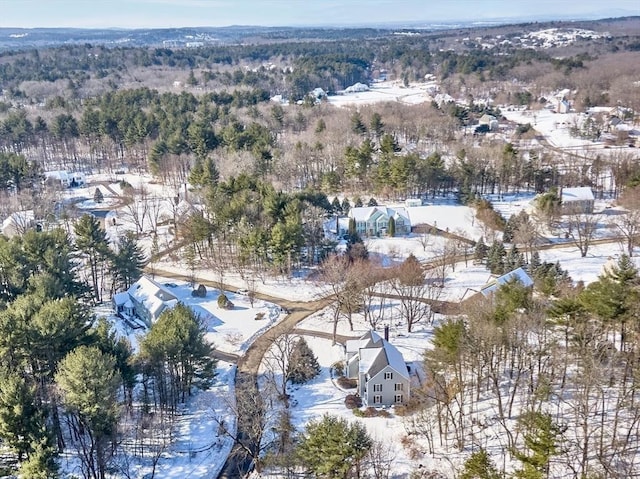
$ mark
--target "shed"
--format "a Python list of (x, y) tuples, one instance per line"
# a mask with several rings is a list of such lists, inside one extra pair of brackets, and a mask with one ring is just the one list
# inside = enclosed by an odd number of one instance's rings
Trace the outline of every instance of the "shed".
[(595, 198), (592, 189), (589, 187), (572, 187), (570, 188), (563, 188), (561, 192), (561, 208), (562, 214), (592, 214), (594, 210), (594, 206)]

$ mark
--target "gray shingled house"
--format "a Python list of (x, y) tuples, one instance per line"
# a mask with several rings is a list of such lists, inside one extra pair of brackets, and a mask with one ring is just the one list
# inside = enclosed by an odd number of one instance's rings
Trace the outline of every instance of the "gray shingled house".
[(359, 339), (346, 341), (346, 377), (358, 379), (358, 392), (362, 399), (364, 405), (376, 407), (397, 405), (406, 403), (410, 397), (410, 375), (406, 364), (402, 355), (397, 348), (381, 337), (374, 331), (369, 331)]

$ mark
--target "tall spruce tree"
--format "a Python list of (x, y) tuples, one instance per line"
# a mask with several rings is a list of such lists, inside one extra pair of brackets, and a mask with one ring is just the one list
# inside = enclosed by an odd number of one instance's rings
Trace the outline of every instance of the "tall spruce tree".
[(89, 273), (89, 284), (93, 292), (93, 299), (98, 302), (102, 301), (103, 284), (107, 269), (106, 265), (111, 256), (111, 251), (109, 248), (106, 232), (101, 226), (97, 218), (93, 215), (85, 214), (80, 219), (75, 225), (76, 245), (84, 261)]
[(483, 237), (480, 238), (476, 243), (474, 250), (474, 258), (476, 262), (482, 263), (487, 258), (488, 248), (485, 243)]
[(289, 363), (289, 377), (292, 383), (297, 384), (301, 384), (307, 382), (315, 377), (319, 374), (321, 369), (315, 355), (304, 338), (300, 338), (296, 343), (291, 355)]
[(126, 290), (142, 276), (143, 270), (147, 263), (144, 252), (138, 244), (134, 234), (129, 231), (119, 238), (117, 252), (111, 256), (111, 272), (113, 280), (113, 292), (117, 291)]
[(512, 245), (509, 251), (504, 260), (504, 273), (512, 271), (524, 265), (525, 263), (523, 255), (520, 253), (515, 245)]
[(394, 218), (390, 216), (388, 224), (388, 228), (387, 232), (388, 236), (393, 237), (395, 236), (396, 232), (396, 223)]
[(503, 243), (499, 241), (495, 241), (491, 246), (488, 251), (487, 260), (487, 268), (494, 274), (500, 275), (505, 273), (505, 260), (506, 252)]

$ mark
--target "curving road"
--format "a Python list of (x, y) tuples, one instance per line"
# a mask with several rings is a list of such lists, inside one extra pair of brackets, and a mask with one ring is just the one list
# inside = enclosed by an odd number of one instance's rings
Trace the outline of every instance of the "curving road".
[[(253, 465), (252, 456), (257, 455), (255, 435), (258, 431), (254, 430), (252, 422), (256, 413), (255, 408), (260, 406), (260, 401), (246, 401), (245, 398), (259, 398), (259, 394), (257, 381), (259, 368), (263, 357), (273, 342), (283, 335), (290, 333), (302, 334), (304, 330), (296, 330), (296, 326), (307, 317), (331, 304), (332, 300), (328, 298), (307, 302), (289, 300), (255, 292), (256, 298), (270, 302), (279, 306), (288, 311), (287, 316), (258, 337), (249, 347), (243, 356), (223, 352), (214, 350), (211, 355), (217, 359), (237, 364), (236, 379), (237, 435), (236, 442), (218, 478), (243, 478)], [(153, 273), (166, 278), (189, 281), (190, 276), (155, 268)], [(215, 281), (198, 280), (198, 282), (208, 287), (229, 291), (233, 291), (238, 288)], [(324, 333), (316, 333), (320, 337), (324, 337)], [(314, 332), (304, 331), (304, 334), (310, 334)], [(338, 340), (345, 340), (341, 336)]]
[[(288, 311), (288, 315), (256, 339), (242, 356), (214, 350), (212, 354), (215, 358), (228, 362), (237, 364), (236, 377), (237, 435), (236, 442), (220, 474), (217, 479), (243, 479), (253, 466), (252, 456), (258, 456), (256, 434), (261, 433), (254, 426), (253, 420), (256, 415), (256, 407), (262, 407), (257, 381), (259, 368), (263, 357), (273, 342), (282, 335), (291, 333), (331, 339), (333, 334), (296, 328), (298, 324), (312, 314), (330, 305), (334, 300), (328, 297), (313, 301), (294, 301), (255, 292), (255, 297), (275, 304)], [(459, 303), (423, 300), (444, 313), (456, 313)], [(179, 280), (190, 281), (190, 276), (155, 268), (154, 273), (160, 276)], [(210, 287), (234, 292), (236, 287), (214, 281), (201, 280), (198, 282)], [(571, 242), (540, 245), (535, 249), (547, 249), (567, 247)], [(593, 245), (619, 241), (619, 237), (591, 241)], [(441, 260), (437, 258), (423, 265), (427, 270)], [(347, 336), (337, 336), (336, 341), (342, 343), (351, 338)], [(380, 296), (397, 298), (397, 295), (380, 294)], [(464, 262), (464, 256), (460, 256), (459, 260)], [(246, 401), (250, 397), (253, 401)]]

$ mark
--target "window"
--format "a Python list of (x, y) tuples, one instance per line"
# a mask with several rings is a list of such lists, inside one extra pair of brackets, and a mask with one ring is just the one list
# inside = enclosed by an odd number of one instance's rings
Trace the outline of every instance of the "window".
[(394, 390), (397, 391), (403, 391), (403, 383), (396, 383), (395, 386)]
[(395, 403), (402, 403), (403, 401), (403, 396), (402, 394), (398, 394), (396, 395), (395, 396)]
[(392, 380), (393, 378), (393, 373), (391, 372), (385, 372), (384, 377), (385, 380)]
[(374, 384), (373, 389), (374, 392), (382, 392), (382, 384)]
[(374, 395), (374, 403), (377, 404), (381, 404), (382, 402), (382, 396), (380, 395)]

